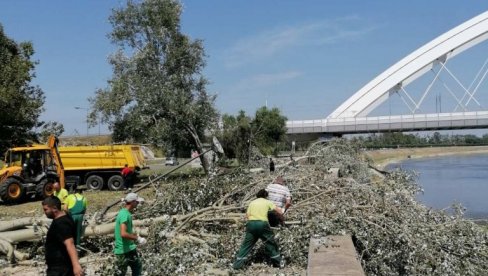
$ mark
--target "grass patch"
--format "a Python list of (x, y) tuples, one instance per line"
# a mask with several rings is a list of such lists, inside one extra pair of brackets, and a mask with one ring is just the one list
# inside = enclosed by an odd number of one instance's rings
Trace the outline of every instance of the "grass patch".
[[(28, 199), (23, 203), (15, 205), (6, 205), (0, 201), (0, 220), (7, 220), (22, 217), (43, 217), (43, 212), (41, 204), (41, 200), (33, 199)], [(98, 191), (92, 191), (88, 190), (83, 193), (87, 200), (88, 201), (87, 214), (92, 214), (105, 208), (109, 204), (117, 200), (121, 200), (125, 195), (125, 191), (110, 191), (106, 190)], [(154, 169), (149, 169), (141, 171), (141, 183), (137, 184), (136, 185), (135, 189), (147, 181), (150, 176), (156, 177), (165, 173), (166, 173), (175, 168), (176, 167), (163, 166), (155, 166)], [(202, 169), (191, 168), (191, 166), (187, 165), (169, 175), (166, 179), (169, 180), (184, 177), (192, 177), (204, 174)], [(154, 190), (150, 187), (139, 192), (140, 195), (145, 198), (153, 198)], [(111, 211), (117, 211), (120, 207), (116, 205), (109, 210)]]

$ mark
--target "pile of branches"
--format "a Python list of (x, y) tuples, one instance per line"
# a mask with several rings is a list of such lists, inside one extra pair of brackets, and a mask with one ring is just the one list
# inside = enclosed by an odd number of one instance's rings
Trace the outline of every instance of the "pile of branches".
[[(295, 223), (275, 231), (281, 252), (287, 263), (286, 274), (300, 273), (306, 269), (310, 237), (347, 234), (352, 236), (365, 272), (370, 275), (479, 275), (488, 270), (488, 246), (486, 233), (475, 224), (462, 218), (462, 213), (450, 215), (427, 208), (416, 201), (416, 195), (421, 191), (414, 174), (396, 170), (383, 178), (376, 177), (371, 173), (369, 160), (364, 159), (359, 146), (343, 140), (335, 140), (328, 143), (314, 145), (297, 167), (286, 166), (278, 169), (276, 175), (262, 174), (252, 175), (246, 170), (237, 169), (230, 173), (209, 179), (198, 178), (173, 180), (170, 189), (164, 187), (157, 193), (161, 196), (147, 208), (139, 209), (139, 217), (166, 216), (172, 218), (152, 225), (149, 230), (149, 245), (140, 248), (147, 270), (156, 275), (180, 273), (187, 274), (203, 274), (209, 271), (229, 270), (243, 237), (245, 221), (244, 214), (247, 204), (254, 198), (257, 191), (270, 183), (277, 174), (283, 175), (293, 195), (294, 204), (287, 213), (287, 220)], [(251, 264), (242, 274), (284, 272), (267, 266), (263, 247), (258, 243), (252, 254)], [(330, 173), (330, 168), (338, 168), (342, 178)]]
[[(141, 220), (139, 232), (148, 236), (148, 244), (139, 247), (144, 264), (144, 270), (150, 275), (188, 274), (193, 275), (224, 273), (230, 271), (236, 253), (244, 236), (245, 212), (248, 203), (255, 198), (255, 193), (266, 186), (278, 175), (282, 175), (293, 196), (293, 205), (286, 214), (288, 225), (275, 230), (276, 238), (287, 265), (285, 270), (268, 266), (262, 243), (258, 242), (251, 254), (250, 265), (243, 270), (234, 273), (250, 274), (269, 273), (300, 274), (306, 270), (310, 238), (346, 234), (351, 235), (364, 270), (369, 275), (481, 275), (488, 271), (488, 244), (487, 233), (474, 223), (463, 218), (461, 210), (453, 215), (430, 209), (416, 201), (416, 195), (421, 191), (415, 174), (397, 170), (382, 177), (372, 174), (370, 161), (364, 158), (358, 145), (339, 139), (326, 143), (320, 143), (312, 146), (305, 157), (296, 159), (299, 165), (279, 167), (273, 176), (267, 173), (252, 174), (246, 169), (239, 168), (209, 178), (193, 177), (172, 178), (170, 183), (160, 183), (154, 186), (153, 201), (135, 212), (135, 220)], [(88, 241), (92, 248), (98, 248), (101, 255), (112, 256), (111, 238), (92, 235)], [(112, 273), (114, 260), (110, 259), (97, 265), (97, 272), (103, 275)], [(338, 169), (340, 177), (330, 169)]]

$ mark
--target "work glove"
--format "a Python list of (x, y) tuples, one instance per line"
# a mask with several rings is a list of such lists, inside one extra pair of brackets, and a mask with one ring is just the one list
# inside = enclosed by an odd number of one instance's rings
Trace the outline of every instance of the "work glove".
[(137, 241), (137, 242), (139, 245), (143, 245), (147, 243), (147, 240), (145, 238), (138, 236)]

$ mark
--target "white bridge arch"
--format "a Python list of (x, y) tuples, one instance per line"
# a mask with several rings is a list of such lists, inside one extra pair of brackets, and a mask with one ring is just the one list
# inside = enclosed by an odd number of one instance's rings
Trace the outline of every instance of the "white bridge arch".
[[(364, 117), (375, 108), (383, 102), (392, 94), (396, 92), (431, 69), (437, 64), (445, 64), (446, 61), (464, 51), (488, 38), (488, 12), (484, 12), (441, 35), (410, 54), (383, 72), (359, 90), (336, 109), (326, 118), (341, 118)], [(466, 91), (470, 100), (473, 96), (471, 91)], [(413, 103), (418, 108), (419, 103)]]
[[(319, 134), (328, 134), (339, 135), (349, 133), (428, 130), (451, 129), (488, 128), (488, 110), (469, 111), (467, 107), (471, 101), (481, 107), (475, 96), (481, 83), (488, 75), (488, 58), (485, 62), (475, 78), (479, 82), (466, 87), (450, 72), (446, 65), (447, 61), (464, 51), (488, 39), (488, 11), (487, 11), (461, 24), (436, 38), (413, 52), (386, 70), (364, 86), (342, 104), (325, 119), (294, 121), (287, 121), (288, 135)], [(464, 95), (460, 98), (451, 93), (457, 104), (452, 113), (441, 113), (419, 114), (418, 110), (435, 81), (443, 70), (448, 72), (451, 76), (462, 89)], [(388, 116), (367, 117), (368, 114), (395, 93), (399, 94), (410, 110), (412, 114)], [(412, 98), (404, 87), (435, 67), (440, 67), (433, 80), (417, 101)]]

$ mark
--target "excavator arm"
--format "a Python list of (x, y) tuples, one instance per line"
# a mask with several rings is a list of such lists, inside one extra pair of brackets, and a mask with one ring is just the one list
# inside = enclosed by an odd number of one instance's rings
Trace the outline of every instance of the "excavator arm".
[(50, 149), (51, 153), (56, 165), (56, 171), (59, 177), (59, 181), (61, 188), (65, 188), (65, 182), (64, 167), (62, 163), (58, 148), (58, 142), (59, 142), (58, 138), (53, 135), (50, 135), (48, 139), (48, 145)]

